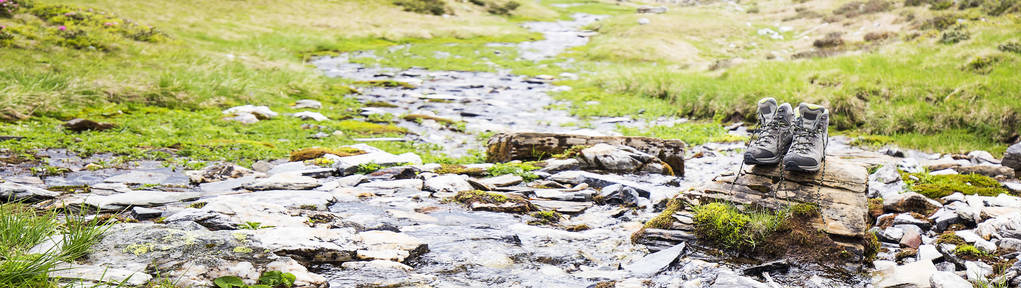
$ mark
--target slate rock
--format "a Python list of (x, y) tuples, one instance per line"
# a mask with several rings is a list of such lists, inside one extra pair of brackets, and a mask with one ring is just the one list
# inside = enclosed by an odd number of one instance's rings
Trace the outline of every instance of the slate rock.
[(941, 271), (933, 273), (930, 279), (930, 283), (931, 287), (936, 288), (971, 288), (974, 286), (972, 284), (963, 278), (952, 272), (946, 272)]
[(917, 261), (903, 265), (892, 267), (878, 271), (873, 274), (872, 281), (874, 287), (879, 288), (908, 287), (929, 287), (930, 279), (937, 270), (931, 261)]
[(244, 188), (251, 190), (261, 191), (264, 190), (306, 190), (315, 188), (320, 186), (319, 180), (314, 178), (293, 173), (281, 173), (272, 175), (270, 177), (257, 179), (252, 183), (245, 185)]
[(653, 276), (669, 266), (682, 254), (687, 244), (683, 242), (672, 247), (648, 255), (626, 266), (625, 269), (631, 273), (643, 277), (649, 277)]
[(1016, 171), (1021, 171), (1021, 141), (1008, 147), (1005, 152), (1002, 160), (1001, 165), (1014, 169)]

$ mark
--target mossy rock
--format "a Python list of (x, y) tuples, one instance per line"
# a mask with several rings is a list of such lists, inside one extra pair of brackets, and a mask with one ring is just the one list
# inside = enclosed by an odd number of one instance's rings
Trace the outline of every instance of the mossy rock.
[(327, 154), (335, 155), (341, 157), (353, 156), (357, 155), (366, 154), (367, 152), (356, 148), (346, 147), (342, 147), (335, 149), (322, 148), (318, 147), (314, 147), (312, 148), (306, 148), (291, 152), (289, 160), (293, 162), (300, 161), (310, 160), (319, 158)]
[(433, 172), (437, 174), (454, 174), (476, 176), (476, 177), (488, 175), (488, 173), (485, 169), (481, 168), (469, 168), (463, 165), (444, 164)]
[(464, 204), (473, 210), (484, 211), (518, 213), (522, 213), (537, 210), (534, 206), (524, 198), (512, 195), (505, 195), (496, 193), (477, 190), (458, 192), (453, 198), (454, 201)]

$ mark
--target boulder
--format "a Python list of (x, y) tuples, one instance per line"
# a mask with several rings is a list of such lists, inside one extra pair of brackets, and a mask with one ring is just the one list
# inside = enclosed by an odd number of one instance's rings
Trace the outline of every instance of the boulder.
[(1015, 170), (1011, 168), (1003, 166), (996, 165), (982, 164), (983, 165), (965, 166), (955, 168), (959, 173), (964, 174), (977, 174), (995, 178), (996, 177), (1000, 176), (1008, 178), (1015, 178)]
[(473, 189), (472, 185), (468, 183), (465, 176), (450, 174), (448, 175), (442, 175), (426, 179), (424, 182), (424, 190), (432, 192), (443, 193), (455, 193), (464, 191), (468, 191)]
[(664, 162), (651, 155), (642, 152), (632, 147), (616, 145), (610, 145), (601, 143), (584, 149), (579, 153), (578, 158), (585, 168), (616, 173), (629, 174), (641, 172), (655, 173), (669, 175), (674, 174)]
[(664, 162), (672, 169), (677, 176), (684, 176), (684, 153), (686, 145), (683, 141), (641, 137), (603, 136), (593, 136), (547, 133), (532, 133), (503, 133), (492, 136), (488, 142), (487, 156), (489, 162), (505, 162), (513, 160), (536, 160), (541, 157), (562, 153), (576, 146), (592, 146), (598, 144), (604, 144), (624, 146), (630, 147), (647, 154), (652, 155)]
[(14, 201), (27, 201), (32, 202), (45, 200), (54, 198), (62, 194), (60, 192), (52, 191), (27, 185), (10, 182), (0, 183), (0, 198), (3, 201), (13, 200)]
[(943, 206), (937, 201), (915, 192), (907, 192), (883, 199), (884, 209), (888, 211), (901, 212), (915, 212), (925, 215), (929, 215), (931, 211), (935, 211)]
[(695, 191), (685, 193), (691, 197), (710, 201), (717, 200), (729, 201), (742, 204), (750, 204), (772, 209), (779, 209), (799, 203), (816, 203), (820, 205), (822, 219), (821, 223), (815, 223), (818, 228), (832, 235), (844, 237), (863, 238), (868, 226), (867, 221), (866, 184), (868, 176), (866, 169), (860, 164), (835, 157), (828, 157), (823, 171), (816, 173), (783, 172), (783, 179), (781, 183), (781, 166), (745, 166), (739, 177), (725, 174), (718, 176)]
[(308, 99), (303, 99), (295, 102), (292, 106), (292, 108), (297, 109), (319, 109), (322, 107), (322, 103), (319, 101)]
[[(135, 191), (127, 193), (122, 193), (104, 196), (87, 196), (80, 200), (80, 203), (95, 207), (103, 211), (120, 211), (130, 207), (140, 206), (145, 207), (160, 206), (172, 203), (193, 200), (199, 198), (202, 194), (194, 192), (173, 192), (151, 191)], [(77, 202), (79, 201), (67, 201), (70, 202)]]
[(305, 120), (324, 121), (329, 120), (329, 118), (317, 112), (304, 111), (302, 112), (294, 113), (293, 116), (300, 119)]
[(1008, 147), (1005, 152), (1002, 160), (1001, 165), (1014, 169), (1016, 171), (1021, 171), (1021, 141)]
[(255, 173), (251, 170), (234, 164), (225, 163), (223, 164), (212, 165), (197, 171), (190, 171), (186, 172), (193, 184), (205, 183), (223, 181), (229, 179), (239, 178)]

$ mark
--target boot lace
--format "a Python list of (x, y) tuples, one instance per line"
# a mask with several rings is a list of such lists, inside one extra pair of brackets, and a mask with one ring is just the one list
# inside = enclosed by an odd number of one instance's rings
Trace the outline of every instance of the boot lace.
[(791, 148), (794, 152), (801, 153), (806, 153), (811, 151), (812, 145), (819, 136), (821, 134), (821, 130), (817, 128), (806, 128), (798, 123), (794, 128), (793, 142)]
[(759, 130), (756, 136), (756, 139), (753, 144), (758, 145), (764, 145), (770, 143), (775, 143), (782, 134), (783, 124), (779, 121), (774, 120), (769, 122), (766, 126)]

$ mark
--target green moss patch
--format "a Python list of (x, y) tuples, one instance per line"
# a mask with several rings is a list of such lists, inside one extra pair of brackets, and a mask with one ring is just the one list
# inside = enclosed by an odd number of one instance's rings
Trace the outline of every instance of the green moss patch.
[[(936, 199), (950, 195), (957, 192), (969, 195), (994, 196), (1009, 192), (996, 180), (987, 176), (976, 174), (932, 175), (924, 172), (918, 173), (902, 173), (902, 178), (910, 189), (931, 198)], [(918, 179), (914, 180), (912, 176)]]
[(504, 212), (519, 213), (532, 211), (536, 210), (534, 206), (525, 199), (520, 197), (476, 190), (471, 191), (466, 191), (458, 192), (452, 199), (452, 200), (466, 205), (475, 209), (477, 204), (489, 204), (492, 206), (479, 209), (497, 212)]
[(407, 129), (388, 124), (380, 124), (360, 121), (352, 120), (345, 120), (338, 123), (338, 125), (341, 129), (352, 132), (356, 134), (404, 134), (409, 133)]
[(477, 176), (484, 176), (488, 173), (485, 169), (479, 168), (468, 168), (464, 165), (444, 164), (446, 165), (441, 165), (441, 167), (433, 171), (438, 174), (455, 174)]
[(532, 171), (540, 169), (540, 167), (527, 163), (520, 163), (512, 162), (510, 163), (496, 163), (486, 171), (492, 176), (498, 176), (507, 174), (511, 174), (521, 176), (526, 181), (532, 181), (539, 177), (530, 171)]
[(783, 228), (789, 215), (784, 211), (771, 212), (757, 211), (743, 212), (733, 205), (722, 203), (710, 203), (701, 205), (692, 208), (696, 235), (703, 240), (725, 248), (741, 250), (754, 250), (769, 235)]
[(539, 211), (531, 213), (531, 216), (537, 219), (528, 222), (533, 225), (548, 225), (558, 223), (563, 217), (561, 214), (555, 211)]

